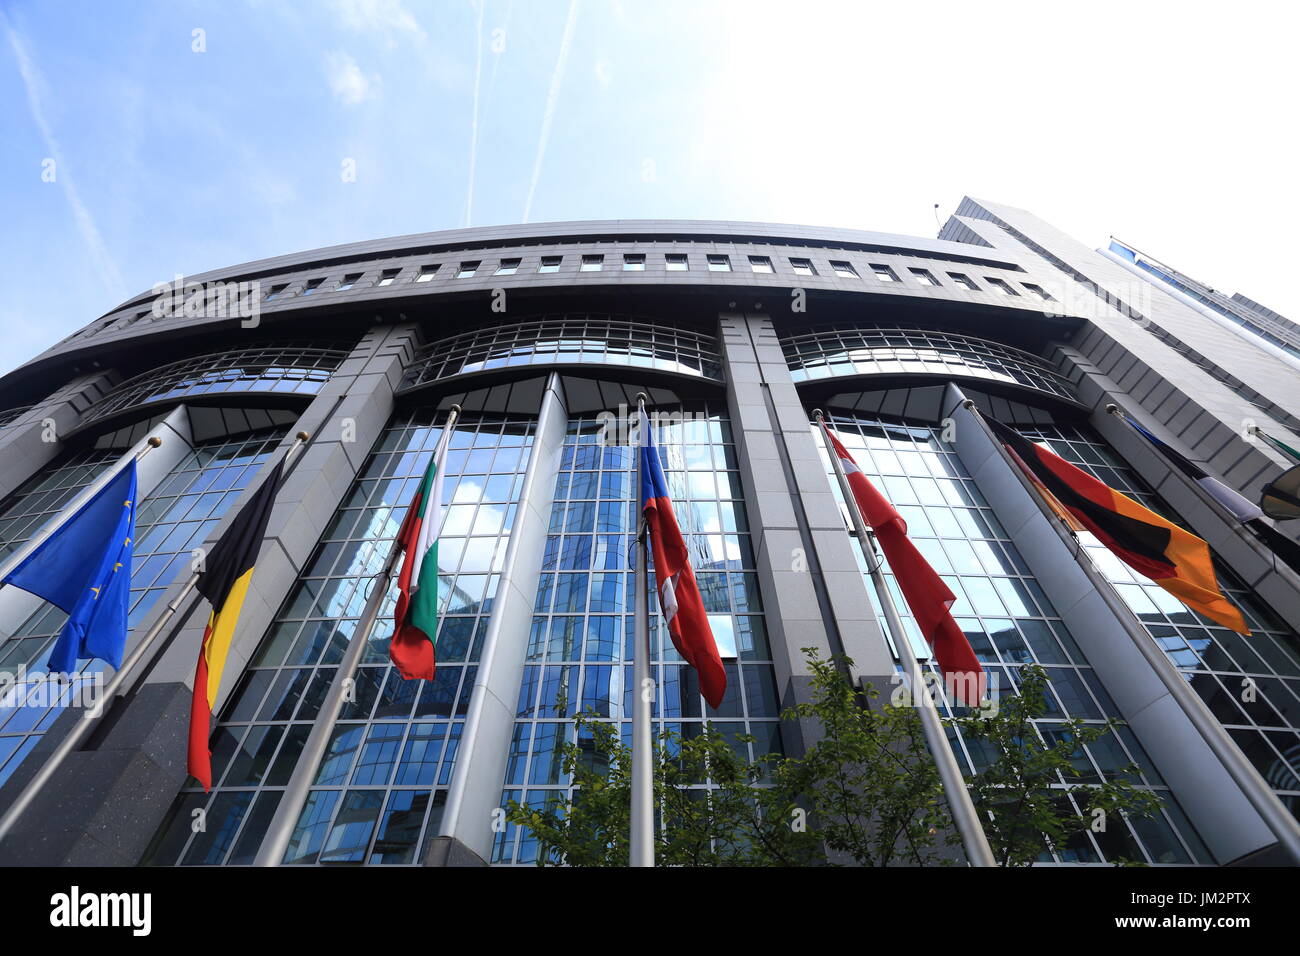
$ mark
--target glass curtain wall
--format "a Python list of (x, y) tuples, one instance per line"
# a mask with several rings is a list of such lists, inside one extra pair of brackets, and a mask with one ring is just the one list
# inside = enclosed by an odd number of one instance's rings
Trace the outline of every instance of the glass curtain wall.
[[(635, 528), (640, 505), (634, 498), (636, 447), (610, 442), (605, 420), (591, 415), (570, 417), (558, 478), (502, 799), (537, 806), (569, 797), (572, 784), (561, 771), (561, 744), (578, 740), (573, 716), (590, 710), (600, 720), (617, 724), (626, 743), (631, 736)], [(653, 587), (650, 594), (651, 638), (654, 675), (661, 690), (653, 708), (654, 736), (669, 728), (686, 738), (700, 733), (707, 721), (732, 738), (749, 733), (758, 742), (733, 744), (749, 757), (781, 749), (774, 676), (731, 430), (725, 407), (711, 403), (658, 409), (662, 423), (656, 434), (675, 511), (688, 545), (712, 629), (722, 651), (728, 679), (727, 693), (718, 711), (706, 708), (693, 670), (684, 664), (661, 621)], [(536, 861), (536, 844), (527, 831), (510, 825), (495, 838), (493, 864), (530, 864)]]
[[(1245, 638), (1194, 612), (1156, 584), (1134, 573), (1089, 533), (1082, 537), (1092, 558), (1239, 746), (1294, 814), (1300, 813), (1300, 637), (1248, 589), (1238, 576), (1218, 558), (1215, 562), (1218, 578), (1229, 598), (1242, 610), (1252, 634)], [(1172, 520), (1179, 520), (1167, 503), (1152, 491), (1089, 425), (1064, 423), (1051, 426), (1019, 426), (1020, 432), (1113, 487)]]
[[(275, 428), (199, 443), (144, 500), (137, 515), (136, 541), (133, 552), (132, 591), (128, 625), (134, 627), (192, 560), (191, 551), (202, 544), (277, 447), (287, 430)], [(0, 703), (0, 784), (8, 778), (58, 716), (73, 690), (54, 698), (41, 680), (48, 652), (67, 618), (65, 612), (50, 604), (42, 604), (0, 648), (0, 667), (12, 672), (22, 667), (35, 679), (16, 684)], [(94, 452), (73, 456), (73, 461), (54, 470), (52, 486), (45, 492), (46, 479), (35, 480), (4, 514), (19, 523), (18, 513), (29, 514), (39, 507), (40, 524), (52, 517), (58, 507), (120, 457), (120, 452)], [(79, 662), (83, 676), (106, 669), (102, 661)], [(29, 539), (37, 525), (18, 525)]]
[[(445, 467), (444, 520), (438, 550), (440, 611), (435, 680), (404, 681), (387, 660), (396, 586), (389, 592), (359, 669), (355, 701), (345, 704), (284, 861), (288, 864), (420, 864), (437, 829), (533, 440), (535, 417), (477, 412), (469, 402), (454, 430)], [(304, 571), (224, 705), (212, 741), (214, 790), (206, 795), (192, 778), (179, 796), (144, 862), (159, 865), (235, 865), (252, 863), (347, 644), (352, 639), (374, 574), (381, 568), (440, 437), (446, 413), (431, 405), (404, 409), (394, 415), (324, 533)], [(207, 832), (191, 833), (191, 813), (198, 808), (206, 811)]]
[[(1062, 719), (1076, 717), (1095, 724), (1120, 716), (1087, 660), (955, 452), (935, 427), (865, 415), (833, 412), (828, 422), (867, 476), (899, 510), (916, 545), (958, 598), (951, 611), (988, 673), (990, 686), (1014, 694), (1022, 665), (1040, 663), (1050, 676), (1049, 713), (1035, 725), (1043, 739), (1054, 742)], [(1127, 820), (1101, 834), (1087, 833), (1067, 846), (1045, 847), (1039, 859), (1045, 863), (1101, 863), (1125, 859), (1148, 864), (1212, 863), (1211, 858), (1130, 729), (1124, 725), (1075, 753), (1076, 765), (1085, 771), (1079, 782), (1100, 782), (1132, 762), (1141, 769), (1138, 782), (1162, 796), (1162, 814), (1147, 820)], [(929, 651), (886, 564), (889, 587), (917, 654), (928, 659)], [(958, 756), (968, 773), (987, 765), (987, 757), (950, 728)], [(839, 499), (839, 487), (822, 447), (829, 482)], [(874, 590), (867, 587), (872, 601), (880, 613)]]

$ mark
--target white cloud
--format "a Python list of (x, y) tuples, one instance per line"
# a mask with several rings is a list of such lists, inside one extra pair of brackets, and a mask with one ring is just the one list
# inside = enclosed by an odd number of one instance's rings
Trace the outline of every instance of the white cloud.
[(550, 131), (556, 110), (577, 20), (580, 0), (570, 0), (568, 12), (555, 67), (553, 72), (543, 115), (537, 150), (529, 188), (525, 202), (522, 222), (527, 223), (531, 214), (532, 205), (539, 181), (549, 139)]
[(345, 52), (335, 52), (328, 53), (326, 60), (327, 74), (330, 87), (337, 100), (345, 106), (355, 106), (368, 99), (377, 96), (383, 80), (379, 74), (365, 74), (351, 55)]

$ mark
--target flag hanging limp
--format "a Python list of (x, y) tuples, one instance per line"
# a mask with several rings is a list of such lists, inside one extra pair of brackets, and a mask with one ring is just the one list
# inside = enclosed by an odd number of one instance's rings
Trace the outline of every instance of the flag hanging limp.
[(675, 647), (698, 674), (702, 694), (710, 707), (719, 708), (726, 690), (726, 675), (689, 559), (688, 550), (675, 516), (649, 418), (642, 408), (639, 420), (639, 479), (642, 507), (650, 538), (660, 608)]
[(282, 457), (265, 481), (239, 511), (229, 528), (207, 554), (196, 588), (209, 602), (212, 608), (205, 630), (196, 669), (191, 709), (188, 762), (189, 771), (208, 791), (211, 786), (210, 722), (220, 688), (223, 671), (281, 479), (284, 462)]
[(1263, 517), (1263, 512), (1260, 507), (1206, 472), (1198, 465), (1164, 442), (1137, 422), (1125, 415), (1124, 420), (1174, 466), (1203, 489), (1208, 495), (1214, 499), (1239, 522), (1244, 523)]
[[(838, 438), (822, 423), (823, 432), (830, 445), (829, 452), (839, 459), (859, 511), (879, 542), (900, 589), (922, 634), (929, 645), (947, 686), (958, 702), (977, 707), (983, 690), (982, 667), (965, 635), (952, 617), (950, 610), (956, 599), (954, 594), (909, 538), (905, 521), (890, 502), (876, 489)], [(906, 635), (895, 635), (895, 640), (907, 640)]]
[(435, 454), (408, 509), (398, 536), (398, 546), (405, 556), (398, 580), (399, 590), (394, 616), (395, 630), (389, 649), (390, 659), (404, 679), (433, 680), (436, 666), (434, 647), (438, 621), (438, 541), (442, 512), (444, 464)]
[(47, 600), (69, 614), (51, 653), (47, 667), (54, 673), (74, 673), (78, 659), (101, 659), (117, 669), (121, 666), (127, 630), (137, 491), (137, 464), (134, 458), (0, 582), (13, 585)]
[(1250, 633), (1241, 613), (1220, 590), (1207, 542), (1155, 513), (1000, 422), (985, 417), (992, 431), (1027, 477), (1045, 488), (1071, 515), (1127, 565), (1146, 576), (1194, 610), (1240, 634)]

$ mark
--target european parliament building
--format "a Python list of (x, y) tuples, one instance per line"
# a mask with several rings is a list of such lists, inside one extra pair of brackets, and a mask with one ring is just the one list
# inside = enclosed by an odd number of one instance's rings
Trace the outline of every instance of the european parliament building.
[[(403, 681), (387, 661), (393, 593), (374, 632), (283, 860), (285, 865), (530, 865), (537, 855), (531, 835), (500, 821), (506, 800), (538, 805), (567, 790), (559, 752), (581, 711), (630, 722), (634, 449), (609, 437), (647, 392), (672, 493), (728, 675), (727, 697), (712, 710), (655, 618), (656, 725), (689, 736), (709, 721), (757, 754), (800, 751), (799, 727), (779, 714), (810, 695), (804, 646), (853, 658), (858, 676), (894, 674), (896, 665), (811, 414), (819, 407), (867, 474), (906, 517), (911, 537), (959, 597), (952, 611), (997, 687), (1013, 689), (1026, 662), (1045, 666), (1053, 695), (1039, 731), (1068, 718), (1123, 724), (1077, 755), (1090, 782), (1135, 763), (1162, 811), (1052, 849), (1043, 864), (1251, 865), (1282, 861), (1276, 836), (1140, 651), (1133, 632), (1158, 646), (1286, 807), (1300, 811), (1300, 577), (1108, 408), (1113, 405), (1249, 499), (1291, 464), (1253, 430), (1300, 448), (1300, 327), (1250, 299), (1225, 296), (1120, 242), (1096, 251), (1020, 209), (966, 198), (935, 240), (864, 231), (710, 221), (607, 221), (464, 229), (329, 247), (183, 277), (138, 295), (0, 379), (0, 560), (7, 570), (126, 456), (141, 456), (129, 647), (153, 629), (162, 635), (0, 847), (0, 865), (237, 866), (253, 863), (452, 404), (463, 407), (450, 439), (440, 560), (442, 608), (434, 681)], [(1245, 638), (1191, 611), (1085, 534), (1062, 533), (978, 421), (977, 408), (1209, 541), (1224, 588), (1254, 632)], [(197, 554), (213, 542), (299, 432), (306, 432), (272, 512), (214, 712), (212, 792), (186, 776), (185, 744), (195, 662), (209, 606), (187, 586)], [(0, 810), (11, 803), (83, 711), (50, 690), (41, 673), (63, 614), (26, 592), (0, 588)], [(957, 756), (973, 772), (981, 755), (954, 733)], [(105, 666), (82, 661), (89, 681)]]

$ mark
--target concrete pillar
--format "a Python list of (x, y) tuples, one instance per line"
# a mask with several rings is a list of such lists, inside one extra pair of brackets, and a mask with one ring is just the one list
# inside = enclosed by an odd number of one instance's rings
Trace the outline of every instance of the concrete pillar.
[[(801, 647), (815, 646), (823, 658), (833, 654), (846, 654), (855, 660), (855, 671), (883, 690), (895, 671), (893, 659), (869, 599), (866, 585), (809, 424), (809, 417), (792, 380), (771, 319), (763, 314), (723, 313), (719, 318), (719, 338), (727, 384), (727, 399), (737, 450), (782, 706), (807, 701), (809, 673)], [(790, 740), (789, 752), (798, 753), (804, 743)]]
[(530, 630), (553, 499), (550, 490), (555, 487), (567, 426), (567, 413), (559, 375), (552, 372), (545, 389), (516, 519), (510, 535), (499, 586), (480, 661), (439, 833), (432, 843), (425, 865), (438, 866), (486, 865), (491, 855), (493, 812), (499, 807)]
[(954, 443), (957, 453), (1083, 652), (1088, 661), (1218, 863), (1225, 863), (1273, 844), (1275, 838), (1137, 648), (1124, 625), (1099, 594), (1070, 547), (1048, 521), (983, 427), (962, 404), (966, 396), (955, 386), (949, 384), (943, 414), (954, 421)]
[(101, 370), (77, 377), (20, 415), (12, 422), (0, 429), (0, 499), (6, 497), (57, 455), (63, 448), (61, 437), (74, 429), (88, 409), (113, 387), (117, 379), (116, 372)]
[[(161, 650), (109, 709), (86, 748), (71, 757), (0, 848), (0, 865), (137, 865), (184, 780), (189, 706), (195, 660), (209, 608), (193, 594), (181, 606), (161, 639)], [(238, 679), (343, 496), (388, 421), (403, 369), (413, 356), (419, 331), (413, 325), (377, 326), (365, 335), (283, 440), (281, 455), (299, 428), (310, 431), (312, 438), (291, 466), (272, 513), (226, 668), (217, 709)], [(48, 741), (60, 739), (66, 721), (78, 719), (78, 714), (67, 710), (0, 795), (0, 806), (13, 798), (22, 771), (35, 764)], [(143, 635), (177, 598), (188, 576), (182, 572), (133, 633)], [(274, 465), (271, 458), (210, 538), (213, 543)]]

